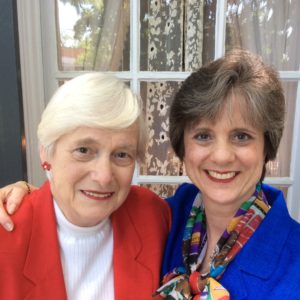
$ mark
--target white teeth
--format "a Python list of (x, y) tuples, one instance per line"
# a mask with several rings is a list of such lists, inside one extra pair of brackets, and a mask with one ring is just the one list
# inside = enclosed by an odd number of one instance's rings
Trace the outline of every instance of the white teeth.
[(221, 173), (219, 173), (215, 171), (208, 171), (208, 173), (211, 177), (222, 180), (227, 179), (233, 178), (236, 174), (235, 172)]
[(112, 194), (113, 193), (102, 194), (93, 192), (85, 191), (84, 192), (85, 194), (89, 196), (97, 197), (102, 198), (110, 197)]

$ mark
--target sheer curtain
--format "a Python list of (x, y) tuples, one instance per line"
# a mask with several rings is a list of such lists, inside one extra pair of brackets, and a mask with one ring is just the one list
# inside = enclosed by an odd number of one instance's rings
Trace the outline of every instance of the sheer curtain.
[(264, 1), (228, 0), (228, 8), (226, 44), (227, 48), (235, 46), (247, 49), (262, 56), (267, 63), (272, 64), (279, 70), (298, 70), (299, 66), (300, 34), (300, 30), (299, 26), (300, 22), (299, 14), (300, 8), (300, 1), (296, 0), (272, 0)]
[[(130, 0), (115, 0), (111, 1), (107, 0), (92, 0), (88, 1), (78, 0), (56, 0), (56, 25), (58, 53), (58, 65), (60, 70), (84, 70), (115, 71), (129, 70), (130, 23)], [(65, 19), (69, 18), (68, 26)], [(67, 6), (67, 11), (64, 7)]]
[[(279, 1), (275, 0), (261, 1), (246, 1), (228, 0), (226, 39), (227, 50), (233, 47), (241, 47), (262, 55), (264, 61), (272, 65), (279, 71), (288, 71), (299, 70), (299, 64), (300, 58), (299, 54), (300, 46), (300, 20), (299, 16), (300, 6), (300, 1), (296, 0), (285, 0)], [(289, 176), (290, 161), (294, 119), (294, 115), (296, 102), (295, 102), (298, 86), (296, 82), (283, 81), (283, 85), (286, 99), (286, 122), (285, 129), (279, 152), (276, 161), (268, 163), (268, 176)]]
[(116, 0), (112, 1), (106, 1), (104, 13), (103, 18), (102, 29), (97, 41), (94, 68), (96, 70), (118, 70), (122, 64), (123, 53), (126, 39), (130, 40), (129, 39), (129, 26), (130, 22), (129, 5), (129, 0)]

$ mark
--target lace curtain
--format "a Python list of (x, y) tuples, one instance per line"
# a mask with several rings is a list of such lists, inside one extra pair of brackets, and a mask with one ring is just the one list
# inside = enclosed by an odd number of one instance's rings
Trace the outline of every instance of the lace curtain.
[[(190, 0), (190, 1), (157, 1), (148, 1), (148, 6), (142, 7), (141, 22), (144, 34), (142, 34), (141, 47), (142, 53), (141, 68), (150, 71), (190, 71), (195, 69), (202, 65), (203, 23), (203, 1)], [(140, 169), (140, 174), (151, 175), (181, 175), (182, 170), (180, 161), (174, 154), (170, 146), (170, 142), (168, 136), (169, 125), (168, 120), (169, 107), (173, 96), (179, 87), (180, 82), (172, 81), (161, 81), (157, 82), (143, 82), (141, 85), (141, 95), (144, 101), (146, 118), (149, 140), (146, 151), (146, 160)], [(152, 184), (147, 186), (163, 197), (172, 194), (176, 186), (168, 185)]]

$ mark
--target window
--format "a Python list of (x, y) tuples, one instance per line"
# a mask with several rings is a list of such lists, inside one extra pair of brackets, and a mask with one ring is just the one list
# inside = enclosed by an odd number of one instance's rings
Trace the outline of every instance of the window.
[[(34, 79), (25, 79), (23, 90), (28, 90), (28, 97), (23, 100), (29, 103), (33, 99), (29, 91), (36, 88), (36, 95), (43, 95), (42, 99), (48, 99), (60, 83), (86, 71), (96, 70), (111, 72), (130, 83), (132, 89), (143, 98), (150, 140), (145, 163), (136, 169), (133, 182), (147, 186), (163, 196), (169, 195), (178, 184), (188, 180), (180, 163), (171, 150), (168, 138), (168, 111), (172, 97), (184, 79), (194, 70), (206, 62), (222, 55), (233, 47), (243, 47), (262, 55), (265, 61), (272, 64), (280, 71), (287, 102), (287, 123), (277, 160), (268, 164), (267, 182), (280, 188), (286, 193), (289, 208), (293, 216), (300, 221), (300, 207), (295, 196), (300, 193), (300, 170), (295, 166), (300, 166), (300, 100), (299, 83), (300, 77), (298, 49), (300, 42), (300, 21), (296, 14), (300, 9), (300, 2), (296, 0), (264, 0), (259, 1), (249, 0), (197, 0), (151, 0), (147, 1), (131, 0), (118, 0), (104, 1), (100, 0), (80, 1), (61, 0), (51, 1), (33, 0), (29, 1), (19, 1), (19, 22), (24, 31), (20, 40), (27, 38), (35, 43), (23, 43), (23, 65), (27, 65), (23, 72), (23, 78), (38, 78), (39, 87), (33, 86)], [(27, 135), (31, 146), (35, 121), (30, 118), (28, 109), (27, 120)], [(29, 159), (29, 177), (37, 181), (35, 163)], [(38, 115), (47, 101), (43, 100), (33, 106), (34, 115)], [(38, 29), (30, 31), (31, 25)], [(29, 155), (35, 150), (29, 149)], [(34, 73), (32, 68), (38, 68)], [(32, 50), (33, 44), (37, 47)]]

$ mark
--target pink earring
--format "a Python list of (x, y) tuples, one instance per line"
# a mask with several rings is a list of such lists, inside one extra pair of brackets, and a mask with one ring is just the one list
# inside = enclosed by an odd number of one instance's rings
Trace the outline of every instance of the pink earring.
[(49, 164), (49, 163), (45, 161), (45, 162), (42, 163), (42, 168), (45, 170), (49, 171), (51, 168), (51, 164)]

